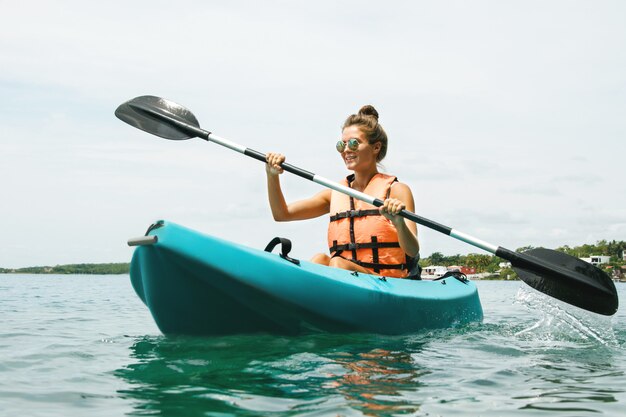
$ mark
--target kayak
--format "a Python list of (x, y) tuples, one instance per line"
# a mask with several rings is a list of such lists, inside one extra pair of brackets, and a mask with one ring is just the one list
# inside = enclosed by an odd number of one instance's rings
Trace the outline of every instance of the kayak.
[(170, 222), (160, 221), (151, 226), (145, 237), (130, 240), (128, 244), (136, 246), (131, 262), (130, 277), (133, 288), (150, 311), (158, 327), (164, 334), (207, 335), (222, 335), (256, 333), (285, 334), (289, 335), (316, 332), (362, 332), (393, 335), (418, 332), (425, 329), (448, 328), (482, 320), (483, 312), (475, 284), (463, 278), (449, 277), (436, 281), (430, 281), (389, 278), (337, 269), (245, 246), (200, 233)]

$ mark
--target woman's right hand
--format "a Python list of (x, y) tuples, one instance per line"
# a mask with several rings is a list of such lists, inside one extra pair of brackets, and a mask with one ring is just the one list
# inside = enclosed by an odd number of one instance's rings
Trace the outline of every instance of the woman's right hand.
[(267, 174), (272, 176), (276, 176), (284, 172), (283, 168), (280, 166), (286, 159), (284, 155), (277, 153), (266, 153), (266, 159), (267, 163), (266, 166), (266, 170)]

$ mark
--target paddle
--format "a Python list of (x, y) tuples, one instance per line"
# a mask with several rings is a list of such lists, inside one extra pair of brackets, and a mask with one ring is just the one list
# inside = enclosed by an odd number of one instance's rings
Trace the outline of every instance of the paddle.
[[(617, 291), (611, 279), (600, 269), (572, 256), (552, 250), (541, 248), (519, 253), (486, 242), (403, 209), (401, 216), (417, 223), (475, 246), (509, 261), (523, 281), (539, 291), (570, 304), (602, 315), (612, 315), (617, 311), (618, 305)], [(267, 158), (263, 153), (250, 149), (201, 129), (195, 116), (187, 109), (178, 104), (165, 99), (153, 96), (141, 96), (121, 104), (114, 113), (117, 117), (130, 125), (155, 135), (172, 140), (183, 140), (197, 137), (216, 143), (265, 163)], [(320, 176), (284, 162), (281, 167), (286, 171), (363, 201), (378, 207), (383, 206), (383, 201), (329, 180)]]

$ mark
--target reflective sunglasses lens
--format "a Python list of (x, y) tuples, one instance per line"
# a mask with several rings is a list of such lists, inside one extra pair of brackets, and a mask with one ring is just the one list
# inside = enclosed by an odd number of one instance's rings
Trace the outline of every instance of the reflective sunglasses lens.
[(341, 140), (340, 140), (336, 143), (336, 147), (337, 151), (341, 153), (342, 152), (345, 150), (346, 144)]
[(357, 150), (359, 146), (359, 143), (357, 139), (353, 138), (351, 138), (348, 142), (348, 148), (353, 151)]

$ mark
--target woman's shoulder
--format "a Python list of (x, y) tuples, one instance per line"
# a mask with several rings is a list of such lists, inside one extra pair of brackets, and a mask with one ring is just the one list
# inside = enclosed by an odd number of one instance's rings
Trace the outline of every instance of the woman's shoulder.
[(398, 194), (412, 194), (411, 188), (406, 184), (399, 181), (395, 181), (391, 186), (391, 195)]

